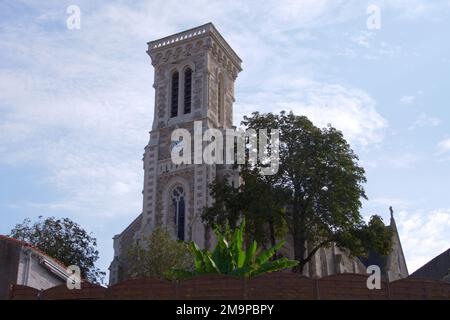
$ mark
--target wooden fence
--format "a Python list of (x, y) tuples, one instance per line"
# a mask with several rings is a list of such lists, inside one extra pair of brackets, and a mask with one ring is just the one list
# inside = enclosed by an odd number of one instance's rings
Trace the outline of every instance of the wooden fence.
[(246, 279), (229, 276), (213, 275), (198, 276), (179, 282), (172, 282), (154, 279), (135, 279), (122, 282), (108, 288), (83, 282), (81, 290), (69, 290), (63, 285), (41, 291), (31, 288), (17, 285), (11, 287), (10, 299), (55, 300), (97, 300), (106, 299), (110, 300), (125, 299), (154, 300), (284, 300), (322, 300), (368, 299), (395, 300), (450, 299), (450, 283), (419, 279), (403, 279), (389, 283), (382, 280), (381, 289), (369, 290), (366, 284), (368, 276), (357, 274), (340, 274), (317, 279), (308, 278), (292, 273), (273, 273), (250, 279)]

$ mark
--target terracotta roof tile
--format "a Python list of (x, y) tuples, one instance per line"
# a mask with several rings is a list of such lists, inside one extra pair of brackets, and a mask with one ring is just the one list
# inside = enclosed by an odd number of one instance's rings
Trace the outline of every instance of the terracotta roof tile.
[(22, 240), (21, 240), (3, 235), (0, 234), (0, 239), (1, 239), (15, 243), (23, 246), (28, 247), (39, 253), (44, 256), (50, 259), (61, 267), (65, 269), (67, 269), (67, 266), (60, 261), (52, 257), (43, 251), (32, 245)]

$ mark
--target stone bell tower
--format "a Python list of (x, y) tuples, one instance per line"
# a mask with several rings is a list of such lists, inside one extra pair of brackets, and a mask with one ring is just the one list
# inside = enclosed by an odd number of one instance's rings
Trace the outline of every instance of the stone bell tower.
[(154, 81), (155, 97), (153, 123), (148, 144), (143, 157), (144, 166), (143, 211), (122, 233), (114, 237), (115, 258), (110, 267), (110, 284), (120, 281), (121, 270), (126, 269), (126, 252), (132, 244), (149, 235), (156, 226), (164, 226), (178, 239), (188, 241), (194, 240), (200, 247), (210, 247), (210, 233), (201, 221), (200, 215), (203, 208), (211, 203), (212, 199), (209, 193), (208, 186), (216, 177), (228, 174), (233, 183), (238, 183), (239, 176), (229, 165), (213, 164), (174, 164), (171, 158), (171, 137), (172, 131), (179, 128), (186, 129), (194, 138), (194, 122), (201, 125), (202, 132), (213, 127), (222, 130), (233, 128), (234, 83), (241, 69), (241, 60), (216, 29), (212, 23), (203, 25), (148, 43), (148, 52), (154, 69)]

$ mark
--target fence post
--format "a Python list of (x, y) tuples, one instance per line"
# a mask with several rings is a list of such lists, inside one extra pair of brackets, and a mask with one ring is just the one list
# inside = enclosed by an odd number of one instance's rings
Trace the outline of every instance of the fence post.
[(315, 296), (316, 300), (320, 300), (320, 293), (319, 289), (318, 278), (314, 278), (314, 281), (313, 279), (315, 286)]
[(179, 290), (178, 285), (179, 287), (180, 280), (177, 280), (173, 282), (174, 284), (174, 290), (175, 296), (175, 300), (180, 300), (179, 295)]
[(391, 300), (391, 295), (390, 284), (389, 279), (386, 279), (387, 295), (387, 299), (390, 300)]
[(244, 300), (248, 300), (248, 278), (246, 277), (244, 277), (244, 294), (243, 296)]
[(12, 300), (14, 299), (15, 289), (15, 285), (11, 283), (9, 287), (9, 299)]

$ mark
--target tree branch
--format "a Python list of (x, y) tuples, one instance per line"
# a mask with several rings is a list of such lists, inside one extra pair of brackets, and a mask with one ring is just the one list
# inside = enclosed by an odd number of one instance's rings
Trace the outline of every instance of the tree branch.
[(329, 243), (333, 242), (335, 240), (331, 239), (329, 239), (320, 243), (312, 250), (311, 251), (308, 255), (303, 261), (304, 264), (306, 264), (314, 255), (319, 249)]

